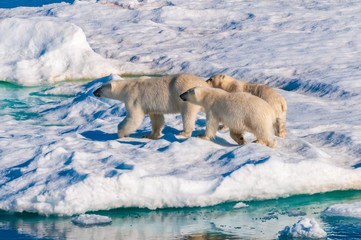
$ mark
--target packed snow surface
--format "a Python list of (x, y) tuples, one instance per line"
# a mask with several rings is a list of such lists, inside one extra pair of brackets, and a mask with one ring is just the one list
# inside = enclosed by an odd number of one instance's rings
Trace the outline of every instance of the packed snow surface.
[(146, 117), (139, 129), (128, 137), (117, 140), (116, 127), (126, 116), (124, 103), (95, 97), (91, 92), (112, 79), (123, 80), (117, 75), (109, 75), (81, 85), (69, 82), (28, 88), (1, 83), (0, 92), (0, 209), (8, 211), (26, 211), (44, 214), (72, 215), (88, 211), (127, 207), (143, 207), (152, 209), (168, 207), (207, 206), (230, 201), (242, 201), (286, 197), (297, 194), (310, 194), (338, 190), (361, 189), (361, 134), (359, 105), (361, 98), (361, 43), (361, 7), (358, 1), (262, 1), (109, 1), (77, 1), (73, 4), (62, 3), (33, 8), (0, 9), (0, 80), (28, 85), (114, 73), (167, 74), (186, 72), (195, 74), (205, 79), (214, 74), (222, 72), (246, 81), (263, 83), (276, 88), (285, 98), (288, 104), (286, 139), (278, 139), (278, 146), (275, 150), (253, 143), (254, 135), (246, 134), (247, 145), (239, 146), (230, 138), (228, 130), (218, 131), (215, 141), (207, 141), (194, 137), (205, 129), (205, 115), (200, 113), (193, 136), (187, 139), (177, 135), (183, 129), (180, 114), (166, 115), (163, 136), (158, 141), (141, 138), (151, 131), (150, 118)]
[(289, 226), (285, 227), (285, 229), (280, 232), (280, 235), (283, 236), (294, 238), (306, 238), (310, 239), (315, 238), (313, 239), (321, 238), (325, 238), (327, 237), (327, 233), (321, 228), (315, 219), (311, 218), (303, 218), (300, 220), (292, 226)]
[(338, 204), (332, 205), (326, 208), (322, 213), (323, 215), (328, 216), (344, 217), (348, 217), (361, 218), (361, 201), (356, 202), (352, 203)]
[(99, 225), (108, 224), (112, 222), (112, 220), (110, 217), (93, 214), (82, 214), (78, 216), (73, 218), (72, 217), (72, 222), (76, 224), (86, 226), (95, 225)]

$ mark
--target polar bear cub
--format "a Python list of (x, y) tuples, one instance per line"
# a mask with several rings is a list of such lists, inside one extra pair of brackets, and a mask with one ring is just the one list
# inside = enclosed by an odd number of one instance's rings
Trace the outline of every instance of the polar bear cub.
[(247, 83), (233, 78), (225, 74), (217, 74), (206, 81), (211, 86), (215, 88), (220, 88), (229, 92), (247, 92), (251, 94), (261, 98), (267, 102), (271, 106), (275, 113), (276, 117), (276, 121), (273, 127), (276, 135), (282, 138), (284, 138), (286, 134), (286, 129), (285, 125), (287, 108), (287, 104), (285, 100), (282, 95), (272, 88), (265, 85), (259, 84)]
[(192, 132), (195, 128), (195, 123), (197, 114), (202, 107), (190, 103), (181, 101), (179, 95), (189, 89), (196, 86), (201, 86), (208, 87), (208, 84), (202, 79), (194, 75), (188, 74), (177, 75), (157, 78), (142, 77), (136, 80), (114, 80), (107, 83), (102, 86), (94, 92), (94, 96), (119, 100), (124, 102), (127, 113), (126, 117), (118, 126), (118, 134), (119, 138), (126, 136), (135, 131), (141, 124), (146, 114), (149, 114), (152, 124), (152, 133), (143, 136), (152, 139), (156, 139), (162, 136), (161, 132), (164, 126), (164, 118), (163, 114), (172, 113), (181, 113), (183, 122), (183, 130), (180, 134), (186, 137), (191, 136)]
[(274, 112), (270, 105), (262, 99), (251, 94), (243, 92), (230, 93), (221, 89), (202, 87), (194, 87), (179, 96), (184, 101), (193, 103), (202, 106), (206, 113), (206, 130), (202, 138), (208, 140), (215, 137), (219, 123), (222, 122), (230, 128), (230, 135), (239, 145), (243, 145), (245, 141), (243, 137), (243, 132), (248, 131), (256, 135), (257, 141), (255, 142), (274, 148), (278, 145), (272, 133), (272, 127), (276, 120)]

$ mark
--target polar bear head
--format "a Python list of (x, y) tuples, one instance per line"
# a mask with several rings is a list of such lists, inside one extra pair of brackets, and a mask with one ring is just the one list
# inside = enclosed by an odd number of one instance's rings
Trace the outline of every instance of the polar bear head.
[(202, 101), (204, 97), (205, 93), (205, 89), (207, 89), (207, 87), (193, 87), (180, 95), (180, 97), (183, 101), (187, 101), (192, 103), (197, 104), (199, 105)]
[(183, 101), (187, 101), (191, 103), (205, 107), (211, 105), (218, 96), (221, 96), (229, 93), (221, 89), (217, 89), (208, 87), (201, 86), (197, 86), (188, 90), (182, 94), (181, 93), (180, 97)]
[(244, 92), (244, 88), (246, 83), (239, 80), (233, 78), (225, 74), (218, 74), (216, 75), (215, 75), (206, 81), (211, 87), (216, 88), (222, 89), (228, 92)]
[(106, 83), (99, 88), (95, 91), (93, 93), (96, 97), (109, 98), (111, 99), (122, 100), (124, 96), (124, 92), (123, 90), (125, 85), (123, 80), (113, 80), (107, 83)]
[(109, 97), (111, 92), (112, 87), (111, 86), (111, 82), (107, 83), (103, 85), (95, 91), (93, 93), (96, 97), (100, 97), (111, 98)]
[(228, 85), (231, 78), (231, 77), (225, 74), (217, 74), (213, 76), (206, 81), (211, 87), (224, 89), (227, 88), (227, 84)]

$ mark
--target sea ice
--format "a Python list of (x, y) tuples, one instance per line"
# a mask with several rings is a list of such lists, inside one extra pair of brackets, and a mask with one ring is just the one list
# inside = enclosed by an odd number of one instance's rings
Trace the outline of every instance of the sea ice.
[(328, 207), (320, 214), (327, 216), (331, 216), (348, 217), (361, 218), (361, 201), (356, 202), (352, 203), (336, 204)]
[(109, 224), (113, 221), (112, 220), (110, 217), (92, 214), (82, 214), (78, 216), (73, 218), (72, 217), (72, 222), (75, 224), (86, 226), (95, 225), (100, 225)]
[(243, 208), (248, 207), (248, 205), (242, 202), (240, 202), (236, 204), (232, 207), (235, 208), (237, 209), (238, 208)]
[(323, 230), (314, 218), (303, 218), (300, 220), (292, 226), (287, 226), (281, 231), (279, 233), (281, 236), (297, 238), (325, 238), (327, 237), (327, 233)]

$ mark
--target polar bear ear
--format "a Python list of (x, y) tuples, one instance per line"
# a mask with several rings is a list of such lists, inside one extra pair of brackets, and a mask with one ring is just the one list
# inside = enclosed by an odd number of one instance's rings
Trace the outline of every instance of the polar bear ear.
[(219, 77), (221, 80), (225, 79), (226, 75), (227, 74), (220, 74)]

